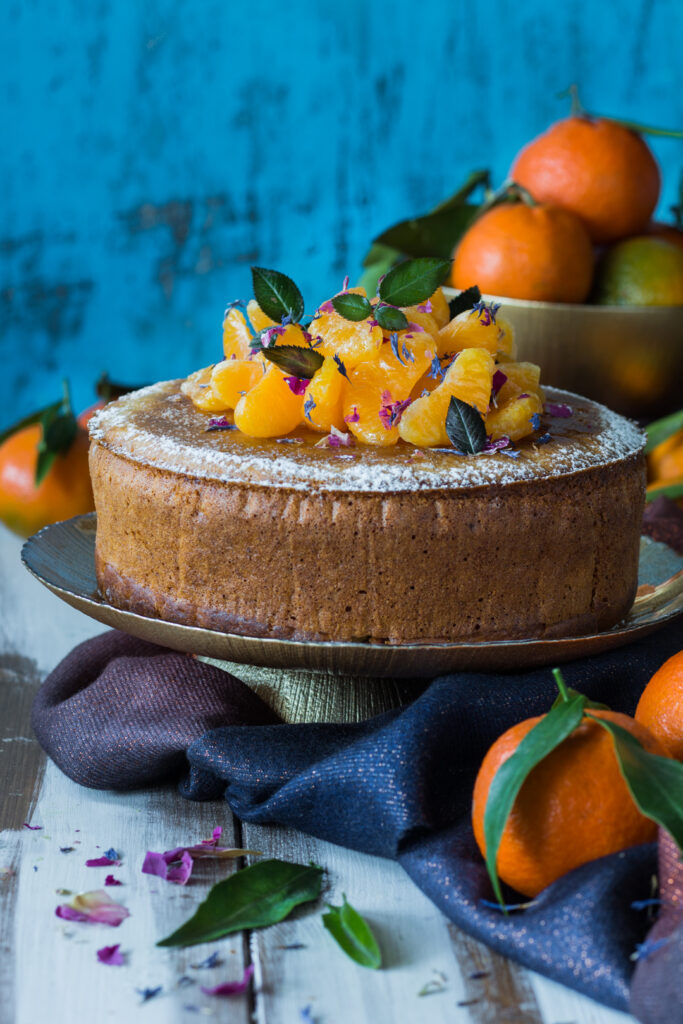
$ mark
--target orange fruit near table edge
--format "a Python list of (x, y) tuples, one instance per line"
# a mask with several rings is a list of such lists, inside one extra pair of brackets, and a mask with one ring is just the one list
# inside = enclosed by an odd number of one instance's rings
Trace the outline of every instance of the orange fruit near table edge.
[(538, 202), (556, 204), (571, 212), (582, 220), (594, 242), (606, 243), (647, 231), (650, 219), (659, 198), (660, 184), (659, 168), (648, 146), (637, 133), (609, 119), (572, 116), (557, 122), (521, 150), (512, 164), (510, 177), (528, 190)]
[(483, 293), (530, 300), (581, 303), (587, 298), (591, 285), (594, 261), (593, 248), (585, 227), (577, 217), (556, 205), (502, 202), (478, 218), (463, 236), (455, 251), (450, 284), (461, 291), (477, 283)]
[[(657, 825), (642, 814), (635, 805), (619, 769), (611, 736), (596, 723), (584, 718), (581, 724), (531, 771), (522, 786), (505, 826), (498, 851), (497, 868), (500, 878), (520, 893), (532, 898), (565, 873), (593, 859), (654, 839), (657, 833)], [(497, 739), (484, 758), (475, 783), (472, 816), (475, 840), (485, 858), (484, 817), (489, 788), (500, 765), (514, 753), (522, 740), (544, 716), (540, 716), (518, 723)], [(666, 751), (642, 724), (621, 713), (591, 709), (590, 715), (611, 720), (635, 736), (647, 751), (667, 757)]]
[(73, 442), (66, 453), (57, 455), (52, 466), (39, 486), (35, 486), (35, 471), (42, 431), (40, 425), (36, 424), (17, 431), (0, 446), (0, 520), (19, 535), (28, 536), (50, 523), (94, 510), (94, 505), (88, 469), (88, 434), (80, 428)]
[(635, 713), (635, 719), (649, 730), (675, 760), (683, 761), (683, 650), (668, 659), (652, 677), (642, 694)]

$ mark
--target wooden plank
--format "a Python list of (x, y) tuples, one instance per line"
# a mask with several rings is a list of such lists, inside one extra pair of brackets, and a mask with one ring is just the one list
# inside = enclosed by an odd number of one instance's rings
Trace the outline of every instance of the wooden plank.
[(527, 972), (527, 976), (534, 990), (539, 1008), (547, 1021), (551, 1024), (601, 1024), (638, 1024), (632, 1015), (613, 1010), (583, 996), (576, 992), (533, 972)]
[(477, 1024), (544, 1024), (527, 972), (461, 931), (450, 923), (448, 930), (462, 974), (466, 996), (464, 1000), (469, 1010), (471, 1020)]

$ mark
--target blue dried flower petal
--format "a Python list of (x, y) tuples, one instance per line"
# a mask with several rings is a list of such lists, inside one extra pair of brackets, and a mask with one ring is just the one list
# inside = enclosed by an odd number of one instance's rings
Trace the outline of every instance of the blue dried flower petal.
[(313, 396), (309, 396), (305, 402), (303, 408), (304, 413), (306, 417), (310, 420), (310, 415), (312, 411), (316, 408), (316, 404), (312, 397)]
[(398, 346), (398, 335), (396, 332), (392, 332), (389, 339), (391, 345), (392, 351), (397, 360), (403, 365), (405, 364), (399, 353)]
[(547, 432), (541, 436), (536, 442), (538, 444), (546, 444), (551, 441), (551, 434)]
[(539, 430), (541, 425), (540, 415), (538, 413), (534, 413), (530, 418), (530, 422), (532, 426), (534, 431)]
[(336, 352), (333, 358), (339, 372), (348, 380), (348, 375), (344, 364)]
[(407, 346), (404, 341), (402, 348), (402, 354), (409, 362), (414, 363), (415, 359), (413, 353), (409, 350)]
[(443, 379), (445, 372), (442, 366), (438, 355), (435, 355), (431, 364), (428, 376), (433, 379)]

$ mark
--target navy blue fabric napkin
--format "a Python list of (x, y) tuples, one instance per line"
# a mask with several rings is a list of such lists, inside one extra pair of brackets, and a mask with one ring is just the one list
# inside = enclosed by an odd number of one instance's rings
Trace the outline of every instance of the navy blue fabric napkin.
[[(195, 660), (113, 632), (80, 646), (49, 677), (35, 701), (33, 723), (40, 742), (66, 774), (87, 786), (125, 788), (178, 778), (181, 794), (196, 800), (225, 798), (236, 815), (246, 821), (284, 824), (344, 846), (398, 860), (415, 883), (463, 930), (525, 965), (613, 1007), (627, 1010), (633, 954), (649, 928), (646, 912), (630, 905), (648, 898), (657, 861), (654, 843), (584, 865), (551, 886), (527, 909), (505, 916), (488, 905), (493, 893), (469, 823), (473, 781), (486, 750), (501, 733), (520, 720), (546, 711), (557, 694), (549, 668), (510, 674), (460, 673), (435, 680), (412, 704), (358, 724), (283, 725), (243, 683)], [(632, 714), (642, 689), (656, 669), (682, 646), (681, 624), (676, 623), (625, 648), (562, 666), (568, 685), (619, 710)]]

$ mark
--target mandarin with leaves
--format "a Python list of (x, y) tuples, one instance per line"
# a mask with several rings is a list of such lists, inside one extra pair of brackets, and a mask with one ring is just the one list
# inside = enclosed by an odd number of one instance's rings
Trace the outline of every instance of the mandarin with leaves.
[(560, 120), (522, 149), (512, 164), (510, 177), (530, 192), (538, 202), (559, 206), (580, 219), (595, 243), (609, 243), (644, 231), (657, 204), (660, 190), (660, 172), (652, 152), (639, 134), (616, 121), (579, 115)]
[(647, 728), (676, 760), (683, 761), (683, 649), (666, 661), (651, 678), (642, 694), (635, 712), (635, 720)]
[(587, 297), (592, 283), (594, 259), (592, 243), (584, 225), (574, 214), (556, 205), (535, 202), (526, 194), (523, 201), (501, 203), (480, 216), (464, 234), (455, 250), (451, 274), (451, 284), (458, 289), (467, 289), (476, 284), (484, 293), (520, 299), (581, 304)]
[[(525, 896), (534, 897), (564, 874), (592, 860), (656, 839), (658, 825), (636, 805), (620, 767), (612, 734), (599, 724), (599, 719), (635, 739), (645, 753), (668, 759), (668, 752), (646, 727), (625, 714), (592, 707), (587, 718), (579, 712), (576, 727), (527, 774), (517, 794), (501, 835), (496, 858), (497, 875), (507, 884)], [(487, 848), (485, 822), (489, 793), (498, 772), (518, 750), (523, 741), (547, 716), (539, 716), (517, 723), (495, 741), (485, 756), (475, 782), (472, 811), (472, 821), (476, 843), (485, 858)]]

